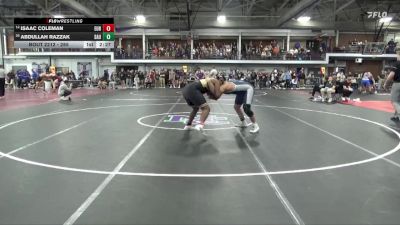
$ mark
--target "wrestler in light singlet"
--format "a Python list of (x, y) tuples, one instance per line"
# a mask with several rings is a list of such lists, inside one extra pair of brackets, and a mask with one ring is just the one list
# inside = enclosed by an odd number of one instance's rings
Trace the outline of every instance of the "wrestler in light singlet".
[[(259, 131), (259, 127), (256, 121), (254, 113), (251, 109), (251, 105), (253, 100), (254, 94), (254, 89), (252, 85), (247, 82), (235, 80), (231, 81), (225, 81), (225, 77), (218, 77), (222, 82), (220, 89), (220, 93), (214, 93), (217, 100), (223, 92), (223, 94), (234, 94), (236, 95), (234, 108), (242, 122), (237, 126), (242, 127), (247, 127), (244, 116), (243, 111), (249, 117), (252, 123), (252, 128), (249, 133), (256, 133)], [(243, 104), (243, 110), (241, 108)]]

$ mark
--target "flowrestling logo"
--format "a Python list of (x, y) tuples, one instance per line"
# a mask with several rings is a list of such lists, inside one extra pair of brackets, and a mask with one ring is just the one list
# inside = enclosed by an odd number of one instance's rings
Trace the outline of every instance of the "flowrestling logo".
[[(224, 125), (229, 125), (230, 123), (228, 117), (215, 115), (209, 115), (206, 121), (206, 124), (209, 125), (217, 126)], [(171, 115), (167, 115), (163, 122), (165, 123), (184, 124), (182, 125), (186, 124), (189, 118), (189, 116), (187, 115), (181, 115), (169, 114)], [(196, 116), (192, 124), (199, 124), (200, 122), (200, 116)]]

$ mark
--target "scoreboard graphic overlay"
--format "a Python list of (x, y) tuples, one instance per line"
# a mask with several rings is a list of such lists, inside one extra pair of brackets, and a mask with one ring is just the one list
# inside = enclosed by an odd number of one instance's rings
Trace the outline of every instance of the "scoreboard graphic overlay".
[(114, 18), (14, 18), (14, 47), (17, 48), (94, 48), (109, 49), (114, 48)]

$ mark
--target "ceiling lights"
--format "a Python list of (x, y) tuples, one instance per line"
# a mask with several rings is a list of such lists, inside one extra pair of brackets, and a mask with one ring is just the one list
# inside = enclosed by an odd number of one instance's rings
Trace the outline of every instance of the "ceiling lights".
[(384, 17), (379, 20), (380, 23), (384, 23), (392, 21), (393, 18), (391, 17)]
[(139, 23), (143, 23), (147, 20), (146, 19), (144, 15), (137, 15), (136, 17), (136, 21)]
[(306, 22), (310, 21), (311, 17), (306, 16), (302, 16), (296, 19), (298, 20), (296, 21), (301, 22)]
[(226, 16), (224, 15), (218, 15), (217, 20), (219, 23), (225, 23), (226, 19)]

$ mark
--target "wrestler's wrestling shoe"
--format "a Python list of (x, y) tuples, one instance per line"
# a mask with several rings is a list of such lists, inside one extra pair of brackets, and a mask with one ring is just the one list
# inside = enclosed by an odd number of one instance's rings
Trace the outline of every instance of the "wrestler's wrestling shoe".
[(184, 130), (192, 130), (193, 128), (193, 126), (191, 125), (185, 125), (186, 126), (182, 129)]
[(250, 125), (252, 124), (249, 124), (244, 120), (240, 122), (236, 124), (235, 123), (235, 127), (244, 128), (249, 126)]
[(200, 131), (203, 131), (204, 129), (204, 125), (202, 124), (197, 124), (196, 127), (195, 125), (193, 129)]
[(260, 129), (257, 123), (254, 123), (252, 126), (252, 128), (249, 132), (254, 134), (255, 133), (259, 132)]

